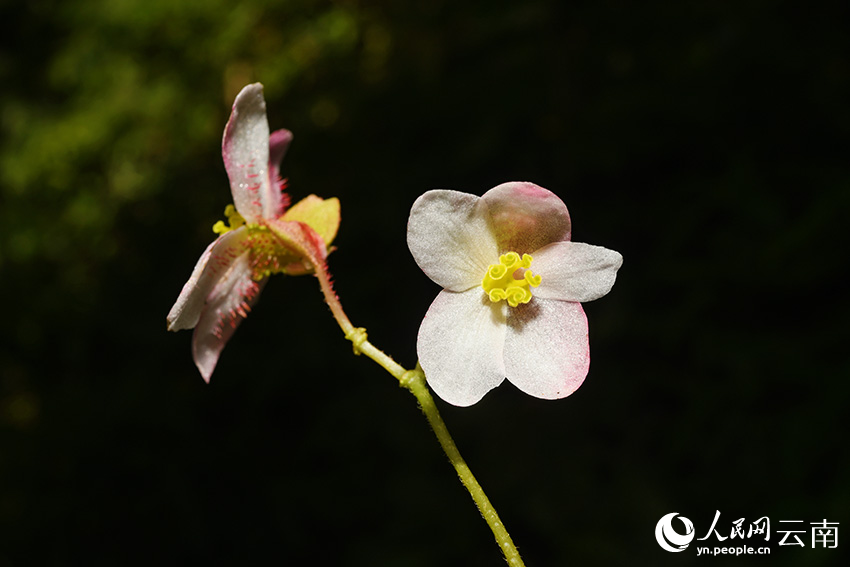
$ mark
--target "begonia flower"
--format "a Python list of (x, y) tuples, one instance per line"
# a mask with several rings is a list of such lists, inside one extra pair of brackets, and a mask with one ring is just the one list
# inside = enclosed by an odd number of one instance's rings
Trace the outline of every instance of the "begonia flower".
[(274, 274), (299, 275), (312, 272), (317, 265), (325, 261), (330, 243), (336, 235), (340, 219), (338, 199), (324, 200), (312, 194), (288, 209), (289, 199), (279, 173), (279, 165), (293, 136), (284, 128), (269, 134), (262, 84), (247, 85), (237, 96), (223, 136), (222, 152), (234, 203), (225, 209), (226, 223), (218, 220), (212, 230), (219, 235), (205, 250), (167, 317), (168, 330), (194, 329), (192, 347), (193, 359), (205, 381), (209, 382), (222, 350), (239, 324), (247, 315), (269, 277)]
[(407, 235), (408, 244), (415, 261), (428, 277), (444, 288), (434, 300), (420, 326), (417, 347), (420, 364), (432, 389), (444, 400), (456, 406), (471, 406), (506, 378), (519, 389), (537, 398), (556, 399), (571, 395), (585, 379), (589, 366), (588, 324), (581, 303), (606, 295), (613, 285), (623, 256), (603, 247), (571, 242), (571, 222), (566, 206), (555, 194), (532, 183), (512, 182), (496, 186), (481, 197), (451, 190), (430, 190), (418, 198), (411, 208)]

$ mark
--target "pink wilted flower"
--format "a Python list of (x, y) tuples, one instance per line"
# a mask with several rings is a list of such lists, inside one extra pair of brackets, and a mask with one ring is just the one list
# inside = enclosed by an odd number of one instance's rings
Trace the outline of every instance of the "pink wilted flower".
[(285, 183), (279, 177), (279, 164), (293, 136), (284, 128), (269, 134), (262, 84), (247, 85), (237, 96), (223, 136), (222, 152), (234, 203), (224, 210), (229, 222), (218, 221), (212, 229), (220, 236), (205, 249), (167, 318), (168, 330), (194, 329), (192, 348), (194, 361), (205, 381), (209, 381), (224, 346), (258, 297), (269, 276), (278, 273), (297, 275), (308, 273), (325, 261), (330, 243), (336, 235), (340, 219), (338, 199), (324, 200), (312, 194), (288, 209), (289, 197), (284, 192)]
[(506, 378), (523, 391), (538, 398), (555, 399), (567, 396), (579, 387), (589, 371), (588, 325), (581, 303), (603, 297), (612, 287), (623, 256), (603, 247), (571, 242), (571, 222), (566, 206), (555, 194), (532, 183), (510, 182), (495, 187), (480, 197), (451, 190), (431, 190), (416, 199), (409, 217), (407, 241), (415, 261), (432, 280), (444, 288), (432, 303), (419, 329), (417, 348), (420, 364), (432, 389), (445, 401), (458, 406), (471, 406)]

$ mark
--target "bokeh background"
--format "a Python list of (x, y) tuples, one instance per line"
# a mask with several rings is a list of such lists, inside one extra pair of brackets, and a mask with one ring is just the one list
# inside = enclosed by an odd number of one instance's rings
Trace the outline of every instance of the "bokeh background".
[[(232, 99), (247, 82), (264, 82), (271, 128), (289, 127), (296, 138), (282, 166), (295, 199), (313, 193), (342, 199), (343, 221), (330, 264), (349, 317), (408, 368), (414, 364), (417, 326), (438, 289), (417, 269), (405, 246), (406, 213), (418, 194), (435, 187), (480, 194), (505, 180), (529, 180), (557, 192), (571, 209), (574, 239), (619, 250), (626, 260), (611, 295), (587, 305), (593, 362), (587, 382), (570, 398), (555, 402), (532, 399), (506, 383), (470, 409), (439, 404), (451, 431), (530, 565), (837, 565), (850, 524), (850, 462), (846, 446), (848, 383), (846, 278), (850, 189), (850, 61), (847, 4), (775, 2), (641, 2), (305, 0), (5, 0), (0, 3), (0, 488), (0, 566), (59, 565), (501, 565), (500, 553), (409, 394), (369, 360), (353, 357), (310, 278), (275, 278), (226, 349), (209, 386), (190, 362), (190, 332), (166, 333), (165, 317), (231, 198), (218, 147)], [(717, 509), (725, 536), (737, 518), (771, 518), (771, 557), (697, 558), (694, 549), (671, 555), (655, 544), (654, 525), (670, 511), (689, 517), (702, 538)], [(777, 547), (779, 520), (823, 521), (841, 522), (836, 550)]]

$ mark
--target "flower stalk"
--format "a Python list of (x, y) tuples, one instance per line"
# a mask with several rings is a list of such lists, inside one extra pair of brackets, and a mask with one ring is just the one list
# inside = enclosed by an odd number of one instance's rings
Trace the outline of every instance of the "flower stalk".
[(444, 452), (490, 528), (508, 564), (512, 567), (524, 567), (524, 562), (496, 510), (460, 453), (443, 420), (425, 382), (425, 376), (419, 364), (414, 370), (407, 370), (396, 362), (388, 355), (368, 341), (366, 330), (361, 327), (354, 327), (345, 313), (337, 295), (334, 291), (326, 266), (323, 262), (315, 266), (315, 273), (326, 302), (344, 334), (346, 339), (351, 341), (355, 355), (362, 354), (373, 360), (398, 380), (400, 385), (412, 393), (417, 400), (420, 408), (428, 421)]
[(445, 424), (425, 383), (424, 374), (418, 366), (416, 370), (407, 372), (400, 381), (402, 386), (406, 388), (416, 397), (422, 411), (428, 420), (444, 451), (458, 475), (462, 483), (472, 497), (482, 516), (490, 528), (509, 565), (513, 567), (524, 567), (524, 563), (506, 528), (500, 519), (496, 510), (460, 453), (451, 436)]

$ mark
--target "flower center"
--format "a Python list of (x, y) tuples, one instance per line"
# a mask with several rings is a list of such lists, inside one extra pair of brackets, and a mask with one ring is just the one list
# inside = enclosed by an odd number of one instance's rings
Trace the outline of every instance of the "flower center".
[(482, 287), (494, 304), (504, 299), (512, 307), (516, 307), (521, 303), (525, 304), (531, 300), (532, 296), (529, 286), (538, 287), (543, 279), (540, 275), (535, 275), (529, 270), (533, 257), (527, 254), (520, 255), (515, 252), (509, 252), (500, 256), (499, 263), (490, 265), (482, 282)]
[(246, 222), (243, 217), (239, 214), (233, 204), (229, 204), (225, 209), (224, 213), (227, 218), (227, 226), (224, 221), (219, 220), (214, 224), (212, 229), (215, 234), (223, 234), (246, 224)]
[(243, 246), (251, 251), (251, 259), (253, 271), (253, 279), (257, 281), (275, 274), (287, 274), (289, 266), (302, 260), (299, 255), (285, 246), (279, 237), (278, 238), (266, 225), (248, 224), (248, 232)]
[(286, 247), (279, 237), (265, 225), (254, 223), (248, 224), (231, 203), (224, 211), (227, 218), (227, 224), (220, 220), (214, 224), (213, 231), (217, 234), (223, 234), (243, 226), (247, 226), (247, 232), (241, 244), (243, 251), (250, 251), (251, 258), (252, 277), (256, 282), (275, 274), (304, 273), (307, 269), (301, 261), (302, 257), (296, 252)]

